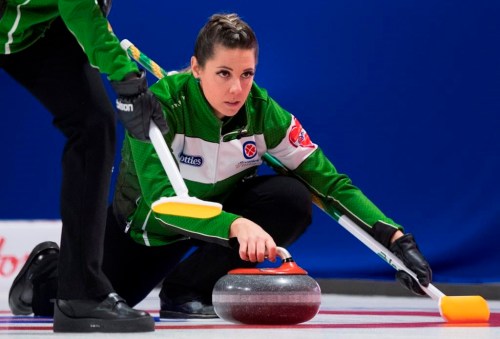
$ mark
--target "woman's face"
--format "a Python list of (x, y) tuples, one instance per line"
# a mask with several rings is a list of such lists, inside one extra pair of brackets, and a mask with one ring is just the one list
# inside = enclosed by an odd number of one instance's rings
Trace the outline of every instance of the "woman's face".
[(198, 63), (194, 55), (191, 60), (191, 66), (194, 76), (200, 80), (200, 84), (204, 95), (211, 106), (216, 116), (220, 119), (234, 116), (244, 104), (247, 98), (253, 82), (256, 66), (255, 49), (230, 49), (217, 44), (214, 49), (214, 54), (212, 58), (208, 60), (203, 68)]

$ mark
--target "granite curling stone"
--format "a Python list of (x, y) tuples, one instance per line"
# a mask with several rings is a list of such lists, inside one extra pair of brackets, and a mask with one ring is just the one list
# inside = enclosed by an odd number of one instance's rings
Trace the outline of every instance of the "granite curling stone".
[(308, 276), (306, 271), (299, 267), (294, 261), (287, 250), (278, 246), (277, 253), (282, 260), (281, 266), (277, 268), (260, 268), (236, 269), (228, 272), (228, 274), (219, 279), (214, 287), (212, 299), (215, 312), (220, 318), (234, 323), (262, 325), (290, 325), (302, 323), (311, 320), (318, 312), (321, 302), (321, 291), (317, 282), (312, 278)]

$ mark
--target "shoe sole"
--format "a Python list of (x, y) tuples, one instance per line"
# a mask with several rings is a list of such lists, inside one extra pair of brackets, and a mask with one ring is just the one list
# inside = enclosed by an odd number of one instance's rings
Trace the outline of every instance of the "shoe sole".
[(209, 319), (220, 318), (215, 314), (195, 314), (191, 313), (191, 314), (180, 312), (161, 310), (160, 313), (160, 319)]
[(33, 249), (21, 270), (16, 277), (13, 282), (9, 291), (9, 307), (14, 315), (29, 315), (33, 313), (31, 305), (27, 305), (20, 299), (23, 291), (25, 290), (27, 282), (29, 284), (30, 282), (26, 279), (22, 286), (19, 282), (22, 280), (35, 259), (44, 251), (52, 249), (59, 251), (59, 246), (54, 242), (48, 241), (39, 244)]
[(57, 302), (54, 311), (54, 319), (53, 328), (54, 332), (65, 333), (85, 333), (92, 332), (115, 333), (151, 332), (155, 331), (155, 322), (152, 317), (148, 317), (132, 319), (106, 319), (84, 318), (72, 318), (67, 316), (58, 309)]

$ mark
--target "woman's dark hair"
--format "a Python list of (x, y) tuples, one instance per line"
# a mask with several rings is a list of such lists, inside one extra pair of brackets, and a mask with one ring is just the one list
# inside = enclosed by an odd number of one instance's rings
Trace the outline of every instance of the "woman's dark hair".
[(236, 14), (213, 14), (199, 33), (195, 45), (194, 54), (198, 63), (201, 67), (205, 66), (206, 61), (210, 59), (214, 53), (214, 47), (219, 44), (226, 48), (235, 49), (255, 49), (255, 57), (257, 62), (258, 56), (258, 44), (256, 36), (254, 32), (249, 25), (245, 22)]

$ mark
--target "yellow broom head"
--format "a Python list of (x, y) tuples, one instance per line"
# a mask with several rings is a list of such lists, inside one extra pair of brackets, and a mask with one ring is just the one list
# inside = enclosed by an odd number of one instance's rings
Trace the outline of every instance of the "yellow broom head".
[(152, 209), (155, 213), (169, 215), (204, 219), (214, 217), (220, 214), (222, 210), (221, 204), (201, 200), (193, 197), (170, 197), (168, 198), (162, 198), (152, 204)]
[(440, 298), (440, 304), (439, 306), (441, 315), (446, 321), (456, 323), (483, 323), (488, 322), (490, 315), (489, 307), (487, 302), (482, 296), (444, 296)]

